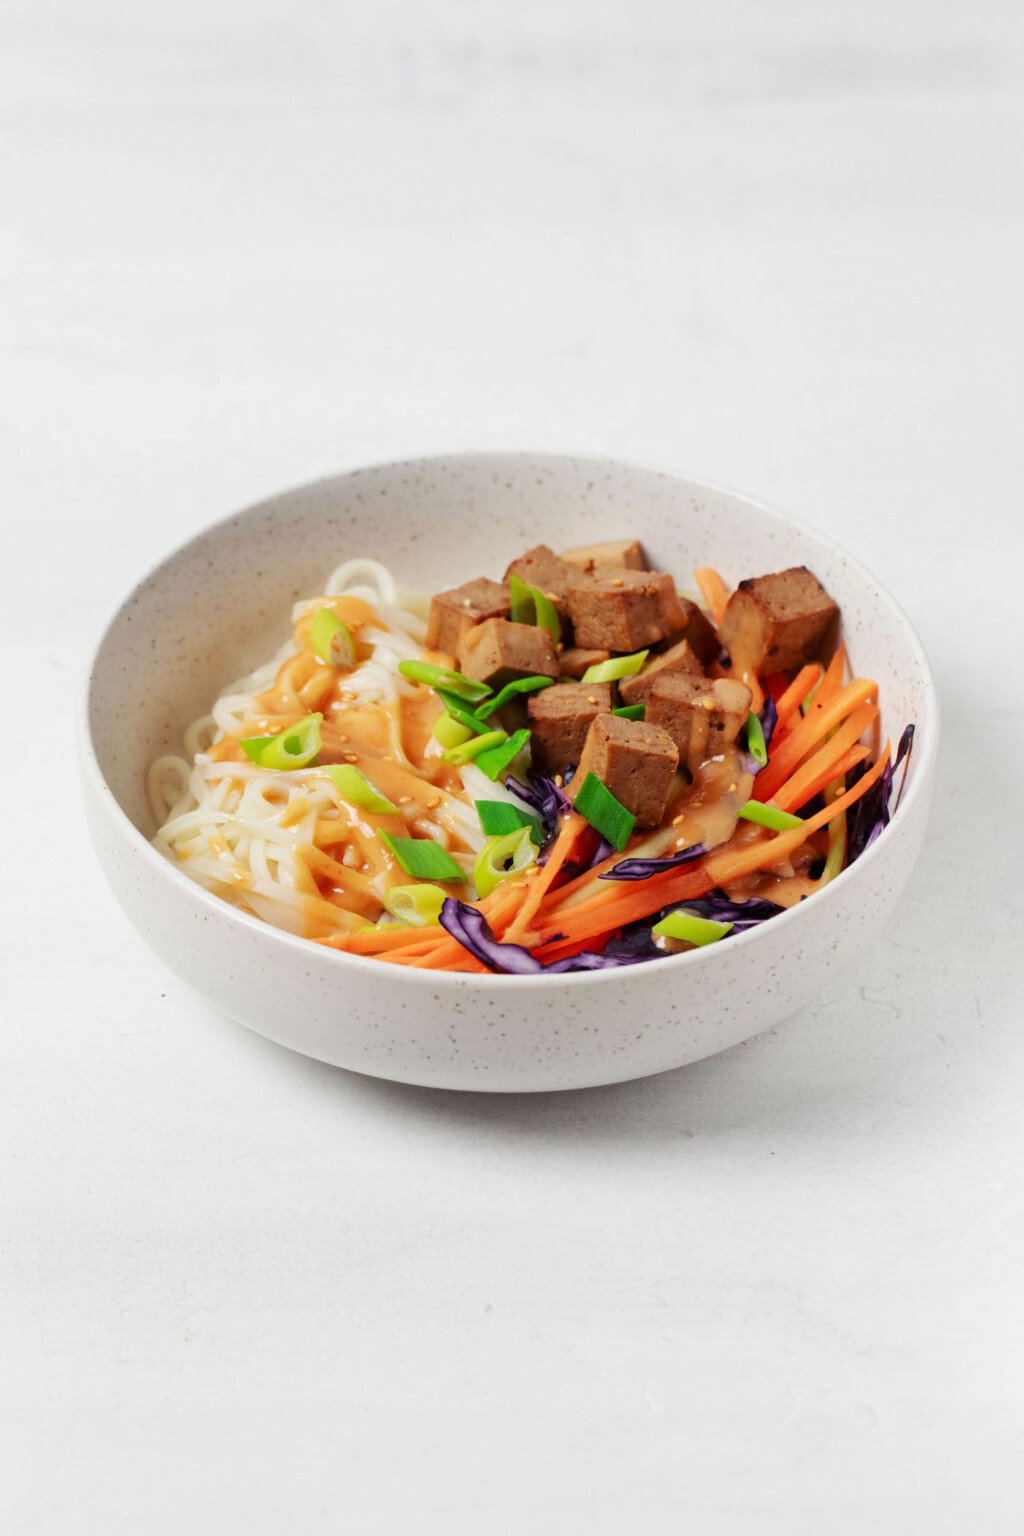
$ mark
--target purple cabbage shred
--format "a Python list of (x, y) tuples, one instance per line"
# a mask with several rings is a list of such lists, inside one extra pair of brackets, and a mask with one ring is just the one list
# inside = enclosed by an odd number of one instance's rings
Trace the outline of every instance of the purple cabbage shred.
[(660, 858), (628, 858), (619, 862), (610, 870), (602, 874), (598, 878), (619, 881), (638, 881), (689, 862), (700, 857), (707, 852), (705, 845), (698, 843), (669, 856)]
[(441, 910), (440, 923), (467, 951), (493, 971), (505, 974), (560, 974), (616, 968), (638, 962), (643, 956), (628, 957), (585, 952), (554, 962), (544, 963), (523, 946), (501, 942), (495, 938), (483, 914), (477, 908), (447, 896)]
[[(915, 726), (911, 724), (905, 728), (900, 740), (895, 760), (887, 766), (875, 784), (847, 813), (847, 864), (852, 863), (874, 842), (888, 824), (896, 807), (890, 805), (894, 779), (902, 762), (904, 767), (896, 803), (897, 807), (903, 792), (913, 745)], [(867, 770), (867, 765), (860, 765), (859, 771), (851, 779), (851, 788)]]

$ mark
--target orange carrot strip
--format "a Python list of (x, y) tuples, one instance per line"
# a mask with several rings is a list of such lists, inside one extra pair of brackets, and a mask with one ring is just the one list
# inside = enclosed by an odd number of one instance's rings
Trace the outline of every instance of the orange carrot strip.
[(527, 932), (533, 917), (563, 866), (576, 841), (588, 824), (580, 814), (573, 811), (566, 818), (552, 847), (547, 860), (540, 873), (532, 881), (520, 908), (504, 933), (494, 932), (506, 942), (521, 942), (521, 936)]
[[(859, 744), (851, 748), (836, 761), (830, 763), (812, 779), (807, 782), (797, 797), (791, 802), (787, 796), (787, 804), (782, 808), (791, 811), (798, 810), (812, 800), (839, 776), (844, 775), (870, 755), (869, 747), (863, 744)], [(779, 804), (779, 796), (774, 803)]]
[(803, 667), (777, 701), (778, 721), (777, 730), (786, 726), (790, 717), (795, 714), (814, 686), (824, 676), (824, 671), (819, 663), (810, 663)]
[[(797, 806), (806, 802), (806, 786), (857, 743), (878, 715), (877, 705), (865, 704), (856, 708), (819, 749), (813, 752), (783, 785), (775, 793), (772, 802), (784, 810), (791, 811)], [(760, 790), (760, 774), (755, 783), (755, 791)]]
[(845, 645), (839, 644), (826, 669), (820, 685), (814, 696), (813, 703), (823, 705), (836, 695), (842, 685), (846, 664), (846, 654)]
[(858, 783), (807, 820), (799, 827), (742, 850), (731, 853), (727, 850), (708, 857), (707, 866), (715, 886), (723, 885), (788, 858), (816, 831), (830, 822), (868, 791), (881, 775), (889, 759), (889, 745), (888, 741), (882, 755)]
[(719, 573), (711, 567), (695, 569), (694, 575), (702, 595), (716, 625), (721, 623), (729, 597), (729, 591)]
[(833, 699), (823, 706), (812, 705), (807, 714), (777, 750), (770, 753), (768, 765), (759, 774), (757, 780), (758, 798), (763, 801), (770, 800), (813, 748), (858, 706), (877, 697), (877, 682), (867, 679), (855, 679), (840, 689)]
[(563, 947), (577, 940), (592, 940), (595, 936), (651, 915), (663, 907), (698, 898), (716, 887), (786, 860), (816, 831), (833, 820), (870, 789), (884, 770), (889, 753), (888, 744), (882, 755), (860, 782), (797, 828), (734, 851), (723, 850), (698, 863), (639, 882), (634, 891), (621, 896), (612, 886), (611, 894), (546, 917), (541, 942), (535, 952), (543, 959), (556, 958), (567, 950)]

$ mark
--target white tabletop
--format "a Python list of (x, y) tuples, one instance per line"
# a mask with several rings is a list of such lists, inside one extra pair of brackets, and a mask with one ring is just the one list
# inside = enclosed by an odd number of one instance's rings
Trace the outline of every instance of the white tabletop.
[[(307, 7), (201, 0), (165, 7), (8, 0), (0, 58), (5, 404), (0, 412), (5, 682), (2, 1097), (1, 1528), (15, 1536), (276, 1536), (280, 1533), (757, 1533), (1002, 1533), (1020, 1530), (1023, 1040), (1020, 980), (1021, 718), (1020, 627), (1024, 205), (1022, 11), (1011, 4), (715, 5), (454, 0)], [(364, 461), (477, 445), (586, 448), (678, 466), (762, 495), (827, 530), (881, 573), (920, 626), (943, 689), (945, 740), (930, 844), (892, 929), (862, 966), (780, 1029), (696, 1067), (647, 1082), (572, 1095), (501, 1100), (427, 1092), (354, 1077), (285, 1053), (217, 1015), (147, 951), (100, 881), (80, 820), (69, 721), (84, 650), (104, 612), (149, 561), (216, 516), (280, 487)]]

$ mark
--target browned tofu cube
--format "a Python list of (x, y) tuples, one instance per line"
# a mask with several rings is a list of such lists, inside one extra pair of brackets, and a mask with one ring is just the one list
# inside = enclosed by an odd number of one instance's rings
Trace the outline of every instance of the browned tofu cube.
[(617, 575), (624, 569), (645, 570), (649, 568), (646, 555), (640, 542), (634, 539), (600, 542), (562, 551), (562, 559), (568, 562), (578, 571), (589, 576)]
[(614, 652), (632, 652), (652, 645), (667, 635), (683, 631), (686, 621), (671, 575), (625, 569), (620, 574), (573, 585), (569, 590), (569, 609), (578, 646), (589, 648), (606, 648)]
[(505, 573), (505, 581), (514, 574), (527, 583), (538, 588), (551, 599), (560, 615), (564, 617), (567, 611), (567, 594), (570, 583), (579, 580), (579, 574), (572, 566), (558, 556), (548, 547), (542, 544), (531, 549), (510, 564)]
[(559, 684), (531, 695), (529, 700), (528, 721), (531, 731), (531, 749), (533, 765), (542, 772), (549, 774), (564, 773), (567, 767), (578, 765), (589, 727), (598, 714), (611, 712), (613, 704), (611, 684)]
[(817, 658), (833, 634), (839, 609), (815, 576), (804, 566), (742, 581), (729, 600), (720, 630), (721, 643), (728, 650), (735, 669), (757, 675), (791, 670)]
[(654, 683), (646, 705), (646, 723), (660, 726), (667, 731), (678, 749), (681, 762), (693, 773), (705, 762), (720, 755), (733, 744), (749, 713), (752, 694), (745, 684), (731, 679), (705, 680), (678, 672), (661, 673)]
[(456, 588), (437, 594), (432, 598), (426, 640), (426, 649), (443, 652), (455, 658), (461, 639), (471, 627), (493, 617), (507, 618), (509, 611), (508, 588), (485, 577), (481, 577)]
[(590, 726), (570, 792), (575, 797), (589, 773), (593, 772), (622, 805), (634, 815), (639, 827), (655, 827), (662, 821), (679, 759), (678, 751), (670, 735), (662, 729), (645, 721), (633, 721), (607, 713), (598, 715)]
[(559, 653), (560, 670), (563, 677), (580, 679), (591, 666), (597, 665), (610, 659), (610, 651), (603, 649), (588, 649), (573, 647)]
[(640, 673), (620, 681), (619, 689), (623, 702), (628, 705), (635, 705), (646, 701), (657, 678), (664, 673), (678, 672), (703, 677), (703, 667), (687, 639), (676, 643), (668, 649), (651, 657)]
[(457, 651), (459, 667), (465, 676), (487, 683), (496, 690), (519, 676), (542, 675), (558, 679), (558, 659), (552, 639), (547, 630), (539, 626), (515, 623), (501, 618), (492, 618), (471, 628), (464, 634)]

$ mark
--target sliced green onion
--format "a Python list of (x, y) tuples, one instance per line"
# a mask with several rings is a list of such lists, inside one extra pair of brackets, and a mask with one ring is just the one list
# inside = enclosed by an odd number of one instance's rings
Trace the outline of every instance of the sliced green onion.
[(648, 649), (629, 655), (613, 657), (606, 661), (595, 664), (585, 671), (581, 680), (584, 683), (614, 681), (635, 675), (641, 670), (649, 654)]
[(323, 608), (317, 612), (311, 623), (309, 637), (312, 650), (321, 661), (331, 665), (351, 667), (356, 660), (354, 636), (348, 626), (341, 621), (331, 609)]
[(472, 738), (473, 734), (472, 729), (464, 725), (446, 713), (442, 713), (438, 718), (433, 728), (433, 736), (444, 748), (453, 748)]
[(488, 729), (486, 723), (462, 700), (458, 696), (439, 688), (437, 692), (447, 714), (474, 734), (481, 734)]
[(454, 766), (461, 766), (479, 757), (481, 753), (499, 746), (508, 740), (506, 733), (500, 730), (493, 730), (468, 739), (461, 744), (446, 750), (443, 754), (444, 761)]
[(588, 772), (575, 799), (575, 808), (619, 853), (625, 848), (635, 824), (635, 818), (616, 798), (595, 774)]
[(725, 937), (734, 926), (730, 923), (724, 923), (701, 917), (681, 907), (670, 912), (651, 928), (652, 933), (657, 936), (673, 938), (703, 947)]
[(400, 924), (406, 924), (417, 927), (431, 925), (437, 922), (447, 894), (438, 886), (427, 883), (407, 886), (395, 886), (386, 891), (382, 898), (385, 909), (400, 920)]
[(492, 781), (496, 781), (513, 762), (528, 743), (530, 736), (529, 730), (524, 728), (515, 732), (503, 744), (494, 746), (480, 754), (476, 759), (476, 764)]
[(431, 838), (421, 839), (394, 836), (382, 831), (379, 835), (404, 871), (415, 879), (456, 883), (464, 882), (467, 876), (448, 852)]
[(490, 836), (503, 835), (524, 827), (529, 828), (532, 840), (539, 845), (543, 842), (544, 834), (539, 818), (505, 801), (495, 801), (477, 800), (475, 804), (483, 831)]
[(370, 780), (355, 766), (348, 764), (325, 764), (323, 769), (344, 799), (354, 805), (379, 814), (397, 813), (397, 807), (377, 790)]
[(793, 829), (803, 825), (802, 819), (777, 807), (751, 799), (737, 813), (739, 817), (773, 830), (782, 831)]
[[(270, 738), (249, 738), (241, 742), (243, 749), (261, 767), (278, 770), (300, 769), (312, 765), (321, 748), (321, 731), (322, 714), (318, 712), (301, 719), (297, 724)], [(252, 755), (258, 747), (258, 756)]]
[(239, 738), (239, 744), (249, 759), (253, 762), (259, 764), (264, 750), (269, 743), (276, 739), (273, 735), (253, 738)]
[(764, 767), (769, 759), (762, 726), (759, 716), (751, 710), (748, 715), (747, 728), (747, 750), (760, 767)]
[(644, 720), (646, 707), (645, 703), (637, 703), (639, 704), (629, 705), (615, 708), (610, 712), (615, 716), (631, 720)]
[(545, 628), (557, 646), (561, 637), (561, 623), (555, 606), (549, 597), (539, 588), (525, 582), (515, 574), (510, 574), (509, 579), (510, 603), (510, 616), (513, 622), (536, 625)]
[(506, 684), (496, 696), (480, 706), (476, 713), (483, 720), (518, 696), (540, 690), (551, 685), (554, 681), (551, 677), (537, 675), (514, 679)]
[(419, 660), (404, 660), (399, 663), (398, 671), (408, 679), (458, 696), (471, 702), (487, 698), (493, 691), (488, 685), (465, 676), (457, 671)]
[(522, 872), (536, 862), (536, 849), (531, 839), (529, 828), (523, 827), (504, 835), (490, 838), (479, 854), (474, 864), (473, 874), (478, 896), (482, 898), (487, 896), (505, 879)]

